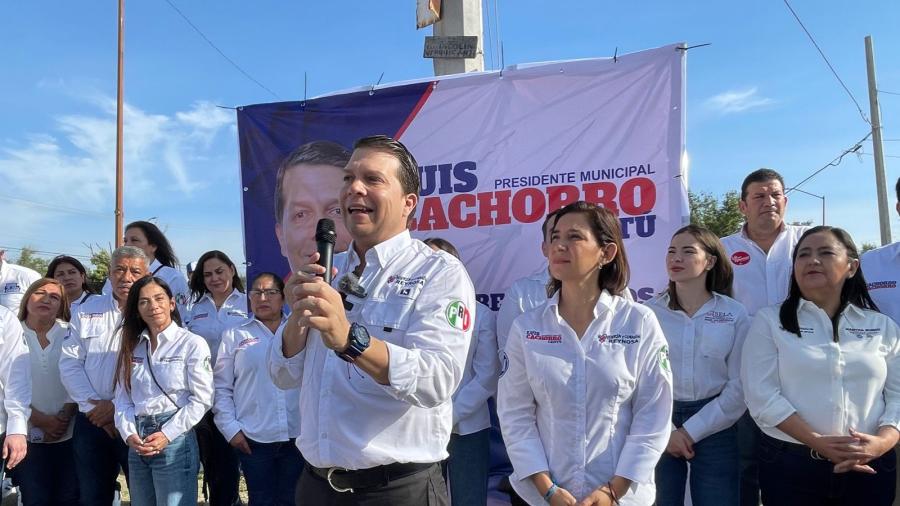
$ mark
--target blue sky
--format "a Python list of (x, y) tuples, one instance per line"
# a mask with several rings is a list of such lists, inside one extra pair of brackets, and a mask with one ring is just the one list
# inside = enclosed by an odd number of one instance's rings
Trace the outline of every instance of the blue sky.
[[(748, 2), (552, 2), (498, 0), (505, 64), (610, 56), (682, 41), (712, 46), (690, 50), (687, 63), (687, 137), (692, 189), (720, 194), (738, 187), (745, 173), (764, 165), (781, 171), (790, 186), (821, 167), (864, 136), (869, 128), (782, 1)], [(43, 251), (88, 254), (87, 244), (109, 245), (113, 240), (116, 54), (116, 2), (49, 1), (0, 4), (0, 231), (0, 246), (17, 248), (27, 244)], [(183, 263), (194, 259), (207, 249), (221, 249), (243, 262), (236, 126), (234, 112), (216, 105), (233, 106), (280, 100), (241, 74), (205, 42), (164, 0), (146, 0), (126, 5), (126, 221), (153, 218), (165, 229)], [(304, 71), (309, 75), (308, 97), (376, 82), (383, 71), (383, 83), (431, 76), (432, 62), (421, 57), (424, 38), (432, 29), (415, 30), (415, 2), (259, 2), (170, 0), (239, 66), (285, 101), (303, 98)], [(874, 36), (880, 89), (900, 93), (900, 3), (888, 0), (856, 2), (793, 0), (792, 5), (869, 116), (863, 37)], [(879, 241), (872, 156), (848, 155), (838, 167), (830, 167), (802, 188), (827, 198), (828, 223), (849, 229), (858, 243)], [(880, 95), (885, 139), (900, 139), (900, 95)], [(821, 200), (801, 194), (791, 194), (787, 219), (820, 221)], [(900, 158), (886, 158), (890, 188), (900, 175)], [(900, 239), (900, 225), (890, 192), (893, 238)], [(900, 157), (900, 141), (885, 142), (886, 155)], [(871, 141), (862, 150), (871, 154)]]

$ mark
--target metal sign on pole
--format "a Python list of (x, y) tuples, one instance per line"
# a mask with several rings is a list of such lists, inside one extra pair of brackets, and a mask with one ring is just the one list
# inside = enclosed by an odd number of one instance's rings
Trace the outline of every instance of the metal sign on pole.
[(426, 58), (475, 58), (477, 53), (478, 41), (478, 36), (426, 36), (423, 56)]
[(867, 70), (871, 119), (873, 150), (875, 165), (875, 171), (881, 242), (883, 246), (891, 243), (890, 212), (888, 205), (887, 188), (886, 183), (880, 114), (876, 81), (873, 43), (871, 36), (865, 36), (865, 43)]

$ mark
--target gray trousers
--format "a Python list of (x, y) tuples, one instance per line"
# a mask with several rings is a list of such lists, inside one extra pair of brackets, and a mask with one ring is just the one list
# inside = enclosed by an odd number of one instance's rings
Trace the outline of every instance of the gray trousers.
[(307, 465), (301, 475), (296, 489), (295, 502), (296, 506), (450, 506), (446, 484), (442, 475), (440, 465), (436, 464), (417, 473), (394, 480), (383, 486), (352, 492), (338, 492), (332, 489), (326, 480), (312, 473)]

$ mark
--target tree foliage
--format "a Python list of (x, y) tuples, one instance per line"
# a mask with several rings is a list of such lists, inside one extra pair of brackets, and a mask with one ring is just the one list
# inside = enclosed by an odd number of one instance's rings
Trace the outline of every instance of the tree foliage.
[(101, 248), (95, 250), (91, 247), (91, 257), (90, 261), (94, 268), (88, 273), (89, 282), (103, 284), (108, 276), (111, 259), (110, 253), (107, 249)]
[(720, 237), (731, 235), (739, 230), (744, 220), (739, 208), (740, 194), (736, 190), (725, 193), (721, 201), (715, 196), (706, 192), (695, 193), (689, 191), (689, 198), (691, 223), (707, 228)]
[(21, 249), (19, 257), (14, 263), (34, 270), (42, 276), (46, 273), (49, 263), (49, 261), (36, 255), (36, 249), (26, 245)]

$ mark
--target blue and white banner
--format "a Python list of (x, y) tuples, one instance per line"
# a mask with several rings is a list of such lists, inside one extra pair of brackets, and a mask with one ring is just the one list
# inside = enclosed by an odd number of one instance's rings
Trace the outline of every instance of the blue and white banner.
[[(547, 268), (540, 250), (540, 224), (547, 213), (577, 199), (598, 203), (618, 213), (632, 270), (630, 288), (638, 301), (646, 300), (666, 284), (664, 257), (672, 233), (687, 220), (687, 191), (681, 168), (684, 139), (684, 52), (678, 44), (609, 59), (593, 59), (521, 65), (498, 72), (470, 74), (340, 93), (303, 101), (245, 106), (238, 109), (246, 254), (249, 280), (262, 271), (289, 273), (287, 257), (314, 242), (305, 220), (324, 216), (337, 199), (339, 177), (323, 171), (319, 178), (286, 177), (281, 185), (282, 205), (276, 206), (276, 174), (285, 157), (301, 145), (316, 141), (331, 141), (349, 149), (358, 137), (383, 133), (400, 139), (417, 158), (423, 187), (413, 228), (416, 237), (439, 236), (458, 247), (482, 302), (497, 310), (504, 291), (515, 279)], [(346, 231), (339, 227), (339, 245), (347, 245)]]

